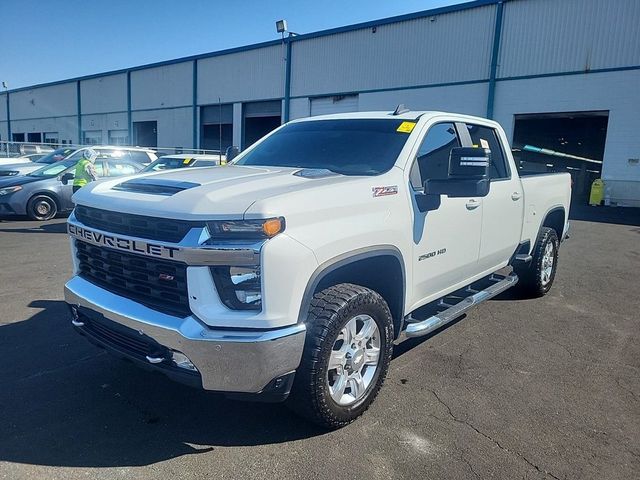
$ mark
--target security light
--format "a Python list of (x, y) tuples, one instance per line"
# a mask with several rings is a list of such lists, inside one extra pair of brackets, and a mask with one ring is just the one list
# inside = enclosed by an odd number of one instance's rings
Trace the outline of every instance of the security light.
[(277, 33), (285, 33), (287, 30), (287, 23), (285, 19), (276, 21), (276, 25)]

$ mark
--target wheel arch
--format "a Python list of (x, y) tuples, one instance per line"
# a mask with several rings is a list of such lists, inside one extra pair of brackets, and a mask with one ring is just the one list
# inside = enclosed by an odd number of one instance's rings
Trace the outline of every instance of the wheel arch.
[(304, 322), (312, 299), (315, 293), (336, 284), (343, 283), (353, 283), (374, 290), (384, 298), (390, 309), (394, 323), (395, 336), (399, 333), (404, 315), (404, 303), (406, 292), (406, 274), (402, 254), (396, 247), (388, 245), (365, 248), (346, 253), (319, 266), (313, 274), (306, 286), (298, 317), (298, 323)]
[(550, 209), (546, 214), (539, 228), (545, 227), (552, 228), (556, 233), (559, 241), (562, 241), (563, 237), (564, 230), (566, 222), (566, 213), (564, 207), (558, 206)]

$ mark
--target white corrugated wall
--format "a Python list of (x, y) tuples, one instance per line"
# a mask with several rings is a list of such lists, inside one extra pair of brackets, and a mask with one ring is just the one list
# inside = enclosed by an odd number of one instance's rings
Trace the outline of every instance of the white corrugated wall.
[(284, 89), (284, 51), (282, 45), (277, 45), (198, 60), (198, 103), (202, 105), (218, 103), (218, 96), (223, 103), (282, 98)]
[(514, 0), (505, 3), (501, 46), (499, 58), (498, 78), (601, 69), (640, 65), (640, 0)]
[(490, 5), (472, 9), (444, 14), (326, 36), (300, 40), (293, 43), (291, 91), (292, 96), (315, 95), (433, 84), (484, 79), (488, 78), (496, 5)]

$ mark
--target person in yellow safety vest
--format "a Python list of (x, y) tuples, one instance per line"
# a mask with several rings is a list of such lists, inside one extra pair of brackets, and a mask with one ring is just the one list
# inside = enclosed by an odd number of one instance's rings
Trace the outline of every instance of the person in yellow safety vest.
[(75, 171), (75, 176), (73, 184), (73, 194), (82, 187), (86, 185), (90, 182), (98, 179), (97, 173), (94, 164), (97, 158), (97, 154), (95, 150), (91, 149), (82, 150), (82, 159), (77, 163)]

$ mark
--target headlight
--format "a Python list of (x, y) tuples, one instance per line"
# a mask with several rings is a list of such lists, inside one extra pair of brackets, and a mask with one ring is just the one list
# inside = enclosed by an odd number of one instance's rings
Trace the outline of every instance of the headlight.
[(271, 238), (284, 230), (285, 226), (284, 217), (254, 220), (228, 220), (207, 222), (207, 227), (211, 236), (212, 241), (218, 240), (235, 239), (258, 239)]
[(17, 186), (6, 187), (1, 189), (0, 190), (0, 196), (7, 195), (18, 191), (22, 189), (22, 186), (17, 185)]
[(225, 266), (223, 267), (210, 267), (216, 288), (222, 302), (229, 308), (236, 310), (260, 310), (262, 306), (261, 277), (260, 267), (233, 267)]

